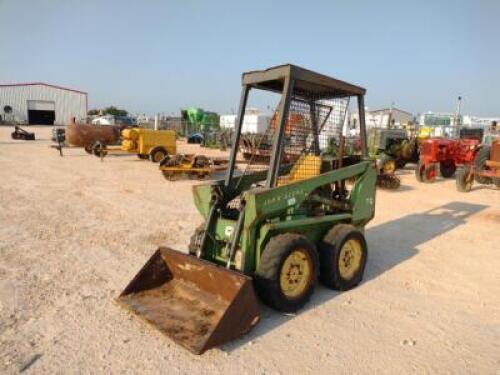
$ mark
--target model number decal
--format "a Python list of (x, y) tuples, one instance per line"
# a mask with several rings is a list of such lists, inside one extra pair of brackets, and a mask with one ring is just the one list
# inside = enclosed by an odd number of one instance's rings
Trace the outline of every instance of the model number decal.
[(297, 198), (300, 197), (304, 196), (305, 194), (303, 190), (299, 190), (297, 191), (284, 193), (283, 195), (277, 196), (270, 198), (266, 199), (263, 203), (265, 206), (274, 204), (279, 203), (285, 200), (288, 206), (291, 206), (296, 204), (297, 202)]

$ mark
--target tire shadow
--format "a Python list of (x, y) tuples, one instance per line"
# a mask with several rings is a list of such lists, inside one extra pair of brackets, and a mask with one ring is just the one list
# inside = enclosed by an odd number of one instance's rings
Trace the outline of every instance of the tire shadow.
[[(419, 213), (410, 214), (400, 218), (366, 229), (366, 236), (369, 249), (367, 266), (366, 266), (364, 278), (360, 285), (367, 283), (416, 255), (419, 246), (456, 228), (466, 224), (469, 217), (487, 208), (489, 206), (462, 202), (453, 202)], [(319, 285), (308, 304), (301, 310), (295, 314), (284, 314), (271, 309), (260, 303), (261, 313), (261, 321), (254, 329), (245, 336), (220, 347), (223, 351), (230, 352), (286, 323), (295, 316), (332, 300), (340, 293)]]

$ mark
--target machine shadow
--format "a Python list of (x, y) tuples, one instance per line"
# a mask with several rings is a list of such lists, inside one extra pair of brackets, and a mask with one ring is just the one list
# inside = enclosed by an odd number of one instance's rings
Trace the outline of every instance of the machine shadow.
[[(366, 236), (369, 247), (368, 261), (365, 272), (364, 279), (360, 286), (376, 278), (387, 271), (409, 259), (418, 253), (417, 247), (437, 237), (462, 225), (466, 224), (468, 218), (489, 206), (459, 202), (451, 202), (451, 203), (431, 209), (425, 212), (412, 214), (366, 229)], [(228, 352), (235, 350), (251, 341), (255, 340), (294, 318), (295, 314), (283, 314), (275, 311), (261, 304), (261, 321), (250, 333), (243, 337), (227, 344), (221, 346), (221, 350)], [(340, 293), (321, 286), (318, 286), (311, 300), (297, 315), (321, 305), (335, 298)]]

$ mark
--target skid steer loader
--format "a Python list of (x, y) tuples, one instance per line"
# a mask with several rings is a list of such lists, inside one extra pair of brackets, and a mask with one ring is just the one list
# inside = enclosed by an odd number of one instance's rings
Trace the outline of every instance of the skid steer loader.
[[(204, 224), (195, 230), (186, 255), (166, 247), (160, 247), (120, 295), (118, 302), (197, 355), (248, 332), (260, 319), (257, 296), (266, 304), (280, 311), (291, 312), (300, 309), (310, 298), (318, 279), (333, 290), (348, 290), (360, 284), (367, 259), (367, 248), (363, 228), (374, 217), (376, 172), (374, 163), (367, 154), (363, 88), (292, 65), (282, 65), (259, 71), (246, 72), (242, 76), (242, 92), (227, 173), (224, 180), (193, 186), (194, 203), (205, 220)], [(266, 90), (281, 96), (277, 110), (279, 119), (273, 130), (270, 164), (266, 167), (253, 165), (251, 160), (239, 174), (235, 168), (244, 113), (250, 90)], [(357, 97), (360, 122), (361, 155), (343, 156), (342, 128), (350, 97)], [(339, 140), (339, 152), (333, 157), (323, 151), (332, 139)], [(287, 119), (299, 115), (304, 119), (294, 127), (286, 127)], [(294, 161), (284, 158), (284, 154), (298, 154)]]

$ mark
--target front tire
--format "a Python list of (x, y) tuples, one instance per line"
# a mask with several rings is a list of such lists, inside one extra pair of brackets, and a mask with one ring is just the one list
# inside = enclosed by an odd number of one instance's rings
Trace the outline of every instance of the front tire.
[(336, 224), (325, 236), (320, 246), (320, 281), (326, 286), (335, 290), (345, 291), (353, 288), (361, 282), (366, 264), (367, 260), (367, 245), (363, 233), (351, 225), (345, 224)]
[(287, 233), (273, 237), (266, 246), (262, 254), (259, 267), (255, 275), (255, 284), (256, 290), (263, 302), (277, 310), (287, 312), (294, 312), (301, 308), (309, 301), (317, 282), (319, 267), (318, 255), (315, 246), (305, 236), (293, 233)]
[(424, 166), (423, 168), (422, 177), (422, 181), (425, 183), (432, 183), (435, 181), (437, 174), (437, 164), (435, 163), (431, 163), (429, 164)]
[(474, 180), (474, 176), (471, 168), (469, 167), (462, 167), (457, 170), (456, 175), (456, 185), (457, 191), (462, 192), (467, 192), (471, 191)]
[(190, 239), (189, 247), (188, 248), (189, 254), (196, 256), (200, 251), (201, 243), (202, 238), (205, 231), (205, 226), (206, 226), (205, 222), (203, 222), (196, 228)]

